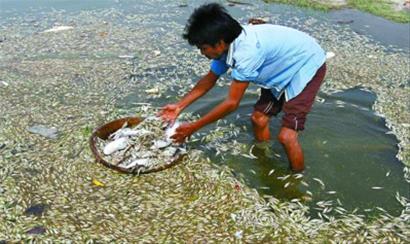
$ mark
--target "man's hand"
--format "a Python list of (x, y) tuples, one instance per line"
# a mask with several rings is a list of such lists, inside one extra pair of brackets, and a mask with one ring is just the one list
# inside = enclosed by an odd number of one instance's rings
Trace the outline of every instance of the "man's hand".
[(173, 124), (178, 116), (182, 109), (176, 104), (167, 104), (169, 105), (165, 105), (158, 114), (164, 121)]
[(184, 123), (177, 128), (175, 134), (170, 138), (174, 139), (174, 142), (181, 143), (183, 143), (187, 137), (191, 136), (197, 129), (196, 128), (192, 123)]

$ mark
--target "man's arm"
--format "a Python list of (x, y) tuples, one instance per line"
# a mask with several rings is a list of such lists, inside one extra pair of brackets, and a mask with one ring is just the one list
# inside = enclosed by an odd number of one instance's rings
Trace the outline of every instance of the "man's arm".
[(173, 123), (183, 109), (208, 92), (215, 84), (218, 78), (218, 76), (211, 71), (209, 71), (208, 74), (201, 78), (190, 92), (186, 95), (178, 102), (174, 104), (168, 104), (162, 108), (158, 115), (161, 116), (163, 120)]
[(240, 101), (242, 98), (249, 84), (248, 82), (244, 82), (233, 80), (231, 84), (228, 96), (225, 100), (204, 116), (197, 121), (189, 124), (184, 124), (177, 128), (176, 132), (172, 138), (177, 142), (184, 142), (185, 138), (189, 136), (193, 133), (206, 125), (211, 123), (225, 116), (236, 109), (239, 105)]
[(201, 78), (188, 94), (183, 97), (177, 104), (180, 107), (181, 111), (208, 92), (215, 84), (217, 80), (219, 77), (211, 71), (209, 71), (206, 75)]

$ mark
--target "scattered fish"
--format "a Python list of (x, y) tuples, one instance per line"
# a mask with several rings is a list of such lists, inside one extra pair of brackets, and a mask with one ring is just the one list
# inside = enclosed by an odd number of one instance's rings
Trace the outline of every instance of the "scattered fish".
[(119, 55), (118, 58), (125, 59), (132, 59), (136, 57), (133, 55)]
[(145, 90), (146, 93), (151, 94), (158, 94), (160, 92), (159, 88), (155, 87), (154, 88), (148, 89)]
[(54, 127), (48, 127), (43, 125), (37, 124), (39, 125), (34, 125), (28, 128), (27, 130), (32, 133), (37, 134), (50, 139), (57, 139), (59, 134), (58, 135), (58, 130)]
[(243, 236), (243, 231), (239, 230), (241, 231), (234, 232), (236, 233), (234, 234), (236, 238), (241, 239)]
[(326, 52), (326, 60), (333, 59), (331, 58), (335, 57), (335, 53), (331, 52)]
[(321, 180), (317, 178), (313, 178), (313, 180), (314, 180), (320, 184), (323, 190), (325, 187), (325, 185), (322, 180)]
[(74, 29), (74, 27), (70, 26), (56, 26), (50, 29), (46, 29), (48, 30), (43, 31), (43, 33), (56, 32), (64, 31)]

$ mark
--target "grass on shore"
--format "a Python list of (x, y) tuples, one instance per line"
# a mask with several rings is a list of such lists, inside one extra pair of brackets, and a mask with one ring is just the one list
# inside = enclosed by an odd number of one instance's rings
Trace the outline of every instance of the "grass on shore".
[(271, 2), (289, 4), (320, 10), (325, 11), (347, 7), (358, 9), (367, 12), (377, 15), (396, 22), (405, 23), (410, 23), (410, 12), (402, 10), (398, 11), (394, 9), (394, 3), (389, 0), (347, 0), (345, 5), (336, 4), (331, 1), (315, 0), (263, 0), (266, 2)]

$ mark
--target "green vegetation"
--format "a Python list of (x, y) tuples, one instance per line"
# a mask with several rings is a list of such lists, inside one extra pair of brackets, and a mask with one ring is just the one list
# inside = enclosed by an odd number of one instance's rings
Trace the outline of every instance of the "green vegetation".
[(87, 125), (88, 126), (83, 127), (82, 130), (82, 134), (84, 137), (88, 137), (91, 136), (93, 128), (92, 130), (92, 127)]
[(410, 12), (403, 10), (400, 11), (395, 9), (395, 5), (394, 1), (388, 0), (348, 0), (343, 3), (339, 3), (342, 1), (334, 1), (312, 0), (263, 0), (266, 2), (271, 2), (289, 4), (305, 7), (311, 8), (324, 11), (346, 7), (354, 8), (380, 16), (381, 16), (396, 22), (406, 23), (410, 23)]

